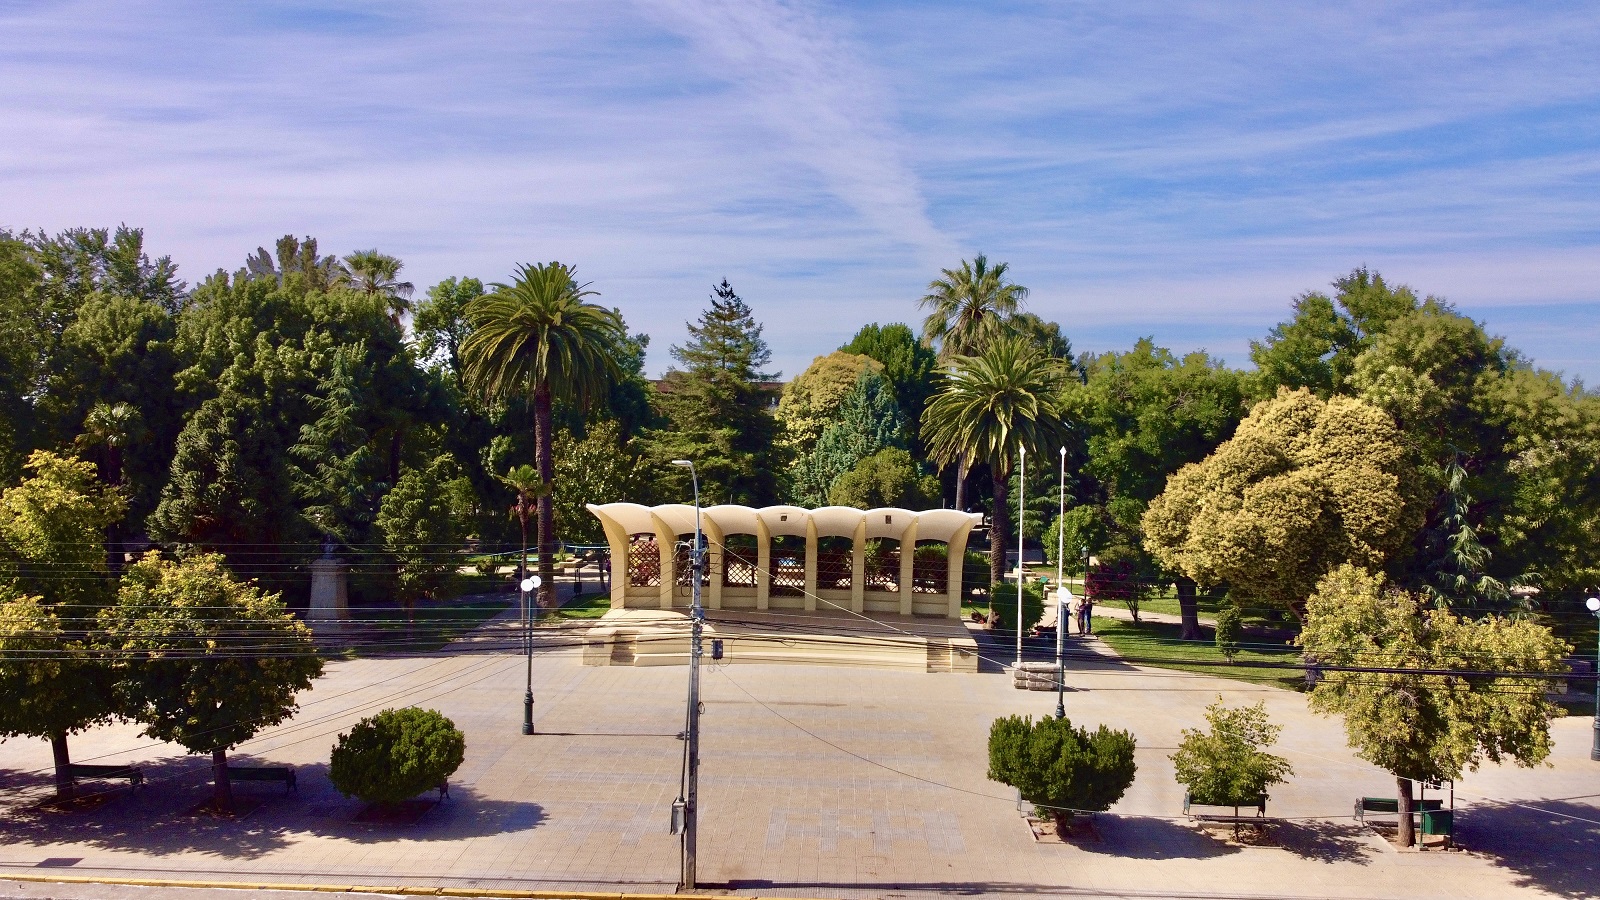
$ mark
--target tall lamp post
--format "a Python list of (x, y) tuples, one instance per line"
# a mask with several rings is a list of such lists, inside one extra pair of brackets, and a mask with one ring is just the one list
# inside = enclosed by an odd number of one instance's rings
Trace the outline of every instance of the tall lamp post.
[(1069, 625), (1067, 615), (1071, 594), (1065, 584), (1063, 571), (1064, 553), (1064, 526), (1065, 466), (1066, 447), (1060, 447), (1060, 484), (1058, 517), (1057, 522), (1058, 538), (1056, 603), (1057, 607), (1056, 652), (1058, 700), (1055, 714), (1057, 719), (1064, 719), (1064, 678), (1063, 647), (1064, 631)]
[(701, 603), (701, 586), (703, 562), (703, 548), (697, 474), (692, 460), (672, 460), (672, 464), (690, 469), (694, 495), (696, 530), (691, 558), (692, 582), (691, 636), (687, 718), (685, 732), (686, 748), (682, 791), (674, 804), (674, 825), (682, 837), (681, 870), (681, 888), (692, 891), (696, 886), (698, 748), (700, 707), (698, 666), (702, 651), (701, 644), (704, 620), (704, 613)]
[(1020, 670), (1022, 659), (1023, 607), (1025, 580), (1025, 571), (1023, 559), (1024, 522), (1025, 510), (1025, 471), (1026, 449), (1019, 445), (1018, 502), (1018, 515), (1017, 519), (1018, 537), (1016, 646), (1016, 666)]
[[(531, 687), (532, 657), (533, 638), (532, 633), (532, 607), (531, 602), (532, 592), (538, 589), (542, 580), (538, 575), (523, 577), (518, 585), (522, 593), (524, 626), (523, 633), (523, 644), (526, 660), (526, 681), (524, 701), (524, 717), (522, 727), (522, 734), (531, 735), (535, 733), (532, 718), (532, 710), (534, 703)], [(524, 550), (524, 572), (526, 553)]]
[[(1593, 685), (1596, 697), (1596, 711), (1593, 726), (1593, 740), (1591, 750), (1591, 760), (1600, 761), (1600, 634), (1597, 634), (1596, 680)], [(1600, 620), (1600, 597), (1589, 597), (1585, 602), (1586, 607)]]

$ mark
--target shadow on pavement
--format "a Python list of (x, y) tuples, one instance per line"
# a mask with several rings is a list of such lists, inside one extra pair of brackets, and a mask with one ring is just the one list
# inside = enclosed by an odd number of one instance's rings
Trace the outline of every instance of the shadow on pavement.
[[(363, 808), (361, 801), (341, 797), (327, 779), (326, 765), (297, 765), (298, 793), (270, 783), (234, 783), (234, 796), (249, 811), (235, 819), (191, 815), (187, 812), (211, 796), (209, 760), (191, 756), (138, 763), (146, 775), (146, 785), (134, 794), (121, 787), (107, 803), (91, 810), (69, 813), (43, 811), (33, 805), (49, 794), (48, 778), (25, 772), (14, 781), (11, 772), (0, 773), (0, 785), (22, 787), (26, 778), (25, 798), (13, 803), (0, 818), (0, 845), (48, 847), (54, 857), (76, 845), (161, 856), (195, 852), (230, 859), (253, 859), (290, 846), (297, 836), (335, 837), (361, 844), (384, 842), (402, 838), (421, 841), (484, 837), (540, 827), (547, 816), (538, 804), (481, 798), (467, 785), (451, 785), (450, 794), (413, 825), (362, 824), (352, 821)], [(248, 757), (238, 756), (240, 765), (252, 762)]]
[(1095, 827), (1102, 840), (1098, 842), (1074, 842), (1074, 846), (1086, 852), (1125, 858), (1152, 860), (1191, 859), (1209, 859), (1238, 853), (1241, 849), (1215, 840), (1184, 824), (1165, 819), (1130, 816), (1096, 815), (1094, 819)]
[[(1530, 800), (1524, 805), (1500, 804), (1476, 804), (1456, 814), (1456, 838), (1461, 846), (1516, 874), (1519, 885), (1540, 888), (1556, 895), (1568, 897), (1600, 897), (1600, 804), (1588, 797), (1551, 800)], [(1587, 803), (1577, 803), (1572, 800), (1591, 800)]]
[(1328, 821), (1300, 821), (1280, 823), (1276, 828), (1278, 839), (1283, 848), (1303, 858), (1326, 863), (1350, 863), (1363, 866), (1370, 865), (1372, 848), (1365, 836), (1362, 827), (1356, 824)]

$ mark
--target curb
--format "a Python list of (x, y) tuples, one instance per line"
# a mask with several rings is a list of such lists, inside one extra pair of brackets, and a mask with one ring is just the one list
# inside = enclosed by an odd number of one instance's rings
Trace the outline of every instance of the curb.
[[(0, 873), (0, 881), (73, 884), (95, 884), (184, 889), (216, 889), (398, 895), (404, 896), (505, 898), (509, 900), (682, 900), (695, 894), (562, 891), (410, 886), (406, 885), (346, 885), (303, 883), (278, 883), (262, 881), (216, 881), (184, 880)], [(760, 898), (750, 895), (719, 895), (717, 900), (796, 900), (796, 898)]]

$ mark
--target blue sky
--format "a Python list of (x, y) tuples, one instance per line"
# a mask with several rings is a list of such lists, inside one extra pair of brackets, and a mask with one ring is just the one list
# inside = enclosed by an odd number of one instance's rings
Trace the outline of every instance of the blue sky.
[(504, 280), (518, 261), (568, 261), (653, 342), (649, 368), (658, 372), (716, 281), (726, 276), (765, 322), (776, 368), (791, 376), (869, 321), (915, 321), (915, 300), (938, 270), (981, 251), (1010, 263), (1035, 312), (1063, 323), (1079, 350), (1123, 349), (1142, 334), (1180, 351), (1200, 348), (1245, 365), (1250, 341), (1286, 315), (1290, 299), (1362, 264), (1455, 303), (1543, 365), (1596, 383), (1600, 375), (1600, 10), (1594, 3), (838, 3), (767, 0), (581, 0), (539, 3), (169, 3), (0, 1), (0, 227), (140, 224), (153, 250), (173, 255), (191, 282), (288, 232), (318, 236), (326, 253), (376, 247), (402, 257), (419, 288), (452, 274)]

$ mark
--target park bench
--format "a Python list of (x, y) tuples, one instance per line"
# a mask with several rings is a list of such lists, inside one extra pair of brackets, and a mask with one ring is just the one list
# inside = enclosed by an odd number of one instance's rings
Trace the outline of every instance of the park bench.
[(293, 791), (297, 793), (297, 787), (295, 770), (291, 767), (265, 767), (233, 766), (229, 765), (226, 770), (230, 781), (239, 781), (282, 782), (286, 787), (286, 792)]
[(66, 773), (69, 778), (108, 779), (127, 779), (130, 784), (130, 790), (135, 790), (142, 786), (144, 780), (141, 769), (131, 766), (119, 765), (70, 764), (66, 768)]
[[(1215, 803), (1195, 798), (1187, 791), (1184, 796), (1183, 813), (1191, 818), (1222, 822), (1237, 821), (1248, 822), (1258, 820), (1265, 820), (1266, 803), (1268, 798), (1266, 794), (1259, 795), (1253, 804)], [(1192, 812), (1191, 808), (1204, 806), (1234, 809), (1233, 815), (1203, 814)], [(1254, 809), (1254, 815), (1240, 815), (1241, 809), (1245, 810)]]
[[(1399, 811), (1398, 798), (1363, 797), (1355, 804), (1354, 817), (1365, 826), (1367, 813), (1380, 813), (1398, 815)], [(1442, 801), (1422, 799), (1413, 801), (1413, 813), (1418, 814), (1424, 811), (1437, 811), (1442, 809)]]

